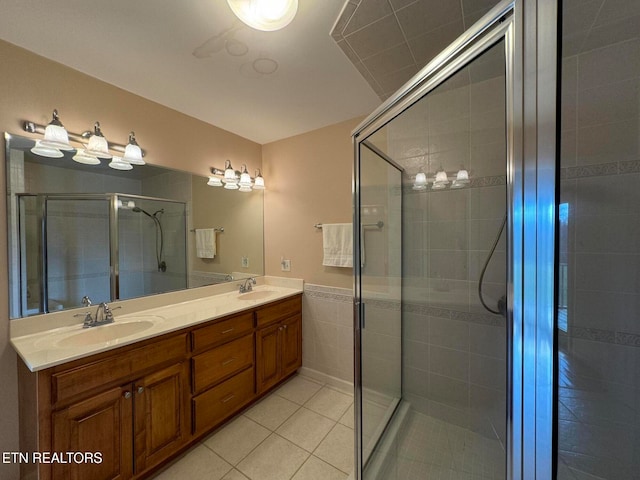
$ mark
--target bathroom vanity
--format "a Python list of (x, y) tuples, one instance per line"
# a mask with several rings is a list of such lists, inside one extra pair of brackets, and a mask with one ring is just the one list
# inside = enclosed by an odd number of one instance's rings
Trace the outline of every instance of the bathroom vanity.
[[(145, 477), (290, 376), (302, 365), (301, 288), (261, 287), (243, 295), (233, 292), (119, 316), (112, 325), (83, 329), (77, 325), (12, 337), (12, 343), (23, 359), (20, 363), (21, 452), (100, 452), (101, 462), (24, 464), (23, 476), (36, 473), (38, 479), (124, 479)], [(116, 325), (113, 335), (107, 330)]]

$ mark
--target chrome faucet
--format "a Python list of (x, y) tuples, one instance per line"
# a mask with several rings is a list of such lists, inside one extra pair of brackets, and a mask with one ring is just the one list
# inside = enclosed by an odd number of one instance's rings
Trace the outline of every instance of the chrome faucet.
[(97, 308), (96, 312), (94, 317), (91, 312), (86, 312), (74, 315), (73, 317), (84, 316), (83, 328), (87, 328), (92, 327), (113, 323), (114, 319), (112, 311), (116, 309), (121, 308), (120, 306), (112, 308), (105, 302), (101, 302)]
[(255, 277), (248, 277), (243, 284), (239, 284), (239, 293), (244, 293), (252, 291), (252, 284), (255, 285), (256, 281)]

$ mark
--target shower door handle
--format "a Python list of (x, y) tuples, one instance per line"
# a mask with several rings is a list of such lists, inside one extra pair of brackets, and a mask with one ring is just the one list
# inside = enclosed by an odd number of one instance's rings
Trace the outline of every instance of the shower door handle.
[(355, 305), (358, 324), (358, 329), (363, 330), (365, 327), (365, 304), (362, 302), (356, 302)]

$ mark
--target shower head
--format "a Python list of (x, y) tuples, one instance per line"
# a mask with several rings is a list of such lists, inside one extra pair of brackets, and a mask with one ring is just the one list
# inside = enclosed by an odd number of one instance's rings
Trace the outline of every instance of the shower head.
[(153, 218), (153, 215), (152, 215), (143, 209), (141, 209), (141, 208), (137, 206), (133, 208), (132, 211), (138, 213), (142, 213), (146, 215), (151, 218)]

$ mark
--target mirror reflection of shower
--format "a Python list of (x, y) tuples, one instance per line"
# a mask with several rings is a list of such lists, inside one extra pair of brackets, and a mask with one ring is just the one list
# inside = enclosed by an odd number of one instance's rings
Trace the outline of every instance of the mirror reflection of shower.
[(151, 214), (136, 205), (131, 211), (138, 213), (142, 213), (148, 217), (154, 222), (156, 242), (156, 257), (158, 272), (166, 272), (167, 268), (167, 264), (163, 258), (164, 242), (164, 237), (162, 227), (162, 225), (158, 216), (164, 214), (164, 208), (160, 209)]

